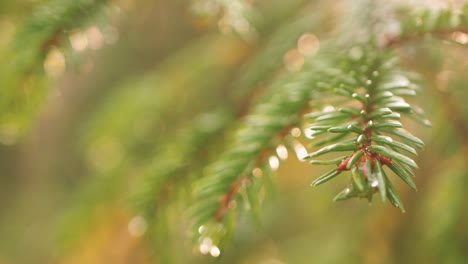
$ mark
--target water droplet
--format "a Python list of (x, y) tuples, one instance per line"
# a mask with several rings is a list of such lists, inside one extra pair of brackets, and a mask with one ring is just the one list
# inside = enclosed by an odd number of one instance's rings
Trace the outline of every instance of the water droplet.
[(274, 170), (277, 170), (279, 167), (279, 159), (275, 156), (271, 156), (269, 159), (269, 163), (270, 167)]
[(313, 133), (316, 131), (314, 130), (306, 129), (304, 132), (305, 137), (309, 139), (313, 139), (314, 138)]
[(363, 143), (365, 140), (365, 136), (361, 134), (362, 135), (359, 135), (357, 139), (357, 143)]
[(210, 249), (207, 245), (203, 244), (201, 244), (199, 248), (200, 252), (205, 255), (209, 253)]
[(281, 160), (286, 160), (288, 157), (288, 151), (286, 147), (283, 145), (281, 144), (277, 146), (276, 151), (276, 152), (278, 156)]
[(198, 233), (201, 234), (204, 232), (205, 228), (206, 227), (202, 225), (202, 227), (201, 225), (198, 229)]
[(346, 188), (345, 191), (346, 194), (349, 194), (351, 190), (349, 189), (351, 188)]
[(297, 142), (295, 142), (294, 147), (294, 149), (296, 153), (297, 158), (301, 161), (303, 161), (304, 157), (307, 156), (308, 153), (306, 149), (301, 143)]
[(202, 242), (200, 244), (199, 248), (201, 253), (205, 255), (209, 253), (213, 246), (212, 241), (210, 238), (203, 238)]
[(378, 180), (376, 179), (374, 179), (371, 184), (372, 187), (377, 187), (378, 185)]
[(332, 105), (328, 105), (323, 108), (323, 112), (330, 112), (335, 110), (335, 107), (331, 106)]
[(217, 246), (213, 246), (210, 251), (211, 256), (216, 257), (218, 257), (220, 254), (221, 253), (219, 248)]

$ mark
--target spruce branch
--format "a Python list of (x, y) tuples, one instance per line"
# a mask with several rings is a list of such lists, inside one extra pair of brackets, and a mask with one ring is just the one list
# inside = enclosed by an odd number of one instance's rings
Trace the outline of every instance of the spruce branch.
[[(314, 71), (320, 68), (317, 64), (324, 63), (326, 59), (316, 56), (314, 61), (310, 60), (301, 71), (291, 74), (284, 74), (274, 81), (268, 88), (266, 93), (245, 118), (241, 127), (237, 131), (232, 144), (221, 157), (207, 168), (207, 175), (198, 182), (195, 187), (195, 194), (196, 204), (191, 208), (190, 213), (196, 219), (193, 225), (201, 240), (208, 235), (219, 246), (227, 236), (215, 231), (219, 229), (219, 224), (228, 227), (233, 225), (233, 219), (237, 212), (245, 208), (258, 212), (262, 198), (258, 193), (270, 185), (272, 168), (268, 165), (272, 158), (275, 164), (279, 159), (274, 152), (277, 146), (288, 138), (289, 131), (300, 122), (301, 112), (308, 107), (308, 103), (313, 93), (310, 88), (317, 80), (318, 76)], [(204, 232), (199, 232), (200, 228)]]
[[(326, 142), (331, 144), (307, 155), (307, 159), (318, 157), (328, 153), (353, 151), (349, 155), (328, 161), (313, 160), (311, 164), (335, 164), (336, 168), (317, 178), (311, 185), (316, 186), (334, 178), (346, 171), (351, 171), (351, 180), (349, 185), (333, 199), (337, 201), (353, 197), (366, 198), (371, 202), (373, 194), (379, 192), (383, 202), (388, 198), (393, 205), (404, 211), (403, 204), (387, 175), (384, 167), (388, 167), (392, 171), (413, 189), (417, 190), (412, 178), (413, 174), (412, 169), (417, 167), (416, 162), (405, 154), (417, 155), (415, 147), (423, 147), (422, 141), (402, 129), (403, 125), (400, 121), (403, 116), (420, 118), (411, 105), (400, 96), (414, 95), (418, 88), (405, 73), (398, 68), (395, 56), (385, 50), (379, 49), (372, 44), (351, 47), (355, 50), (359, 49), (362, 53), (359, 57), (351, 56), (346, 57), (337, 75), (332, 75), (330, 84), (322, 84), (323, 97), (330, 93), (339, 98), (346, 97), (345, 104), (340, 108), (307, 114), (306, 118), (313, 121), (309, 128), (314, 136), (333, 134), (333, 136), (326, 138)], [(344, 139), (336, 138), (335, 134), (343, 135)], [(421, 119), (424, 124), (429, 124), (427, 120)], [(398, 141), (394, 136), (399, 137), (403, 142)]]
[[(261, 89), (266, 91), (246, 116), (242, 125), (237, 130), (231, 145), (224, 154), (220, 157), (205, 170), (205, 177), (199, 180), (195, 187), (194, 193), (196, 204), (189, 210), (194, 219), (194, 232), (200, 243), (206, 238), (221, 247), (224, 242), (228, 241), (239, 211), (247, 209), (258, 224), (260, 220), (260, 205), (266, 192), (271, 195), (275, 192), (272, 176), (274, 170), (269, 163), (276, 163), (280, 160), (275, 153), (276, 146), (283, 144), (292, 149), (299, 143), (288, 136), (291, 129), (300, 122), (302, 112), (311, 97), (310, 85), (314, 83), (317, 77), (314, 73), (318, 65), (324, 68), (329, 68), (322, 64), (324, 58), (315, 58), (318, 62), (307, 60), (302, 70), (293, 74), (283, 73), (278, 76), (272, 73), (282, 66), (282, 57), (300, 36), (309, 30), (312, 25), (318, 25), (323, 19), (323, 15), (313, 16), (301, 12), (293, 17), (292, 22), (283, 26), (273, 34), (269, 40), (247, 66), (247, 70), (233, 85), (235, 98), (244, 94), (243, 89), (254, 86), (258, 86), (258, 82), (272, 81), (265, 87)], [(242, 115), (248, 110), (246, 106), (242, 111)]]
[[(335, 41), (324, 44), (330, 48), (329, 55), (321, 50), (320, 56), (314, 58), (315, 63), (306, 62), (306, 66), (300, 72), (276, 79), (266, 90), (266, 94), (253, 108), (236, 134), (232, 144), (223, 155), (206, 170), (206, 176), (197, 183), (194, 193), (197, 204), (191, 208), (190, 212), (195, 218), (194, 225), (196, 236), (201, 244), (207, 238), (216, 245), (222, 244), (231, 231), (240, 210), (256, 207), (261, 200), (260, 195), (244, 198), (260, 180), (253, 172), (259, 168), (266, 168), (267, 156), (274, 156), (274, 150), (278, 142), (286, 144), (287, 139), (285, 132), (301, 122), (301, 112), (309, 104), (314, 107), (323, 102), (342, 107), (306, 114), (304, 119), (313, 120), (309, 127), (310, 135), (317, 138), (312, 144), (322, 148), (309, 154), (304, 158), (311, 158), (337, 152), (349, 152), (344, 156), (327, 160), (314, 160), (310, 163), (323, 165), (336, 164), (335, 168), (315, 180), (312, 185), (318, 185), (328, 181), (347, 171), (351, 171), (351, 184), (336, 196), (335, 201), (356, 197), (366, 198), (371, 202), (373, 194), (378, 193), (383, 201), (387, 199), (395, 206), (404, 211), (403, 204), (387, 174), (390, 170), (416, 191), (413, 169), (418, 167), (415, 162), (408, 154), (416, 155), (416, 148), (423, 148), (424, 142), (403, 129), (402, 117), (408, 117), (426, 125), (430, 124), (419, 111), (406, 101), (403, 97), (415, 96), (419, 88), (414, 82), (412, 74), (402, 71), (397, 64), (398, 58), (387, 50), (388, 46), (379, 49), (374, 41), (356, 41), (352, 34), (347, 34), (352, 26), (347, 25), (348, 31), (337, 28)], [(372, 34), (369, 39), (378, 38)], [(289, 100), (296, 96), (301, 99)], [(329, 93), (334, 95), (331, 99)]]

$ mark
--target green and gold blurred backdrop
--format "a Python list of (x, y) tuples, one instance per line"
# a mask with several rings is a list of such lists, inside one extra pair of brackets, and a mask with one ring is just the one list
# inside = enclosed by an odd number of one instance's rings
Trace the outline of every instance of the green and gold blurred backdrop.
[[(235, 240), (219, 258), (204, 256), (188, 238), (185, 208), (180, 202), (187, 195), (176, 190), (186, 178), (193, 179), (225, 146), (237, 124), (275, 76), (302, 61), (289, 53), (302, 34), (324, 35), (335, 26), (346, 1), (264, 0), (247, 1), (129, 0), (96, 1), (76, 0), (78, 15), (63, 13), (61, 8), (75, 1), (1, 0), (0, 5), (0, 112), (0, 263), (153, 263), (155, 246), (173, 257), (169, 260), (155, 263), (228, 263), (251, 264), (357, 263), (468, 263), (468, 164), (468, 35), (453, 35), (459, 44), (430, 38), (396, 47), (405, 67), (420, 74), (423, 84), (419, 95), (411, 101), (423, 109), (433, 125), (430, 129), (411, 122), (405, 123), (413, 133), (426, 142), (425, 148), (416, 159), (419, 165), (416, 174), (417, 193), (401, 183), (396, 184), (406, 207), (406, 214), (377, 200), (371, 204), (357, 199), (333, 203), (332, 196), (346, 184), (346, 179), (336, 179), (334, 183), (312, 188), (310, 184), (324, 169), (298, 160), (292, 152), (274, 176), (276, 196), (263, 204), (261, 226), (246, 220), (236, 232)], [(143, 234), (152, 221), (139, 217), (131, 208), (133, 191), (142, 185), (141, 176), (170, 169), (173, 164), (188, 164), (172, 173), (178, 178), (164, 191), (177, 198), (167, 199), (166, 234), (160, 234), (167, 243), (153, 242)], [(411, 1), (415, 8), (458, 7), (464, 1)], [(207, 143), (186, 137), (204, 130), (213, 131), (209, 148), (199, 151)], [(375, 1), (374, 6), (396, 5), (398, 1)], [(354, 8), (368, 9), (367, 1), (355, 1)], [(54, 18), (54, 14), (62, 14), (67, 19)], [(190, 153), (181, 158), (179, 152)]]

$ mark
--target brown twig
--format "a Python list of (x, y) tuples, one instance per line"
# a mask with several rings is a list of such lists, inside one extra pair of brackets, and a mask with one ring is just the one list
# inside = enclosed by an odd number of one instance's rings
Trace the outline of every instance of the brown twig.
[(238, 191), (242, 185), (245, 181), (248, 181), (248, 176), (242, 176), (233, 182), (227, 192), (221, 197), (218, 208), (213, 216), (214, 220), (217, 222), (221, 221), (222, 218), (225, 214), (228, 209), (230, 204), (234, 197), (234, 196)]

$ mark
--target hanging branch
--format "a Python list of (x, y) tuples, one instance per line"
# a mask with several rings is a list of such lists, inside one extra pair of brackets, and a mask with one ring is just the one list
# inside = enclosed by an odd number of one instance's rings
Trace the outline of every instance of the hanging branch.
[[(317, 75), (311, 73), (320, 68), (327, 68), (324, 56), (318, 54), (311, 60), (307, 60), (300, 71), (293, 73), (281, 73), (278, 78), (276, 74), (281, 58), (300, 36), (309, 30), (311, 25), (315, 25), (322, 21), (322, 16), (315, 17), (300, 13), (292, 23), (285, 25), (272, 35), (271, 39), (256, 58), (252, 60), (251, 69), (241, 76), (235, 84), (235, 97), (243, 94), (242, 87), (253, 85), (262, 80), (268, 80), (274, 77), (270, 84), (262, 88), (265, 92), (245, 116), (241, 127), (237, 129), (233, 141), (224, 153), (212, 164), (206, 170), (204, 177), (198, 181), (194, 188), (195, 203), (190, 210), (190, 214), (195, 218), (193, 226), (200, 243), (205, 237), (218, 246), (230, 236), (236, 213), (245, 209), (249, 210), (256, 221), (260, 221), (260, 205), (265, 193), (274, 193), (274, 186), (272, 182), (272, 172), (276, 169), (270, 167), (271, 162), (275, 167), (279, 160), (275, 152), (276, 147), (288, 138), (290, 130), (300, 122), (303, 109), (307, 107), (311, 94), (310, 86), (315, 82)], [(223, 226), (225, 231), (219, 232), (219, 226)], [(247, 110), (243, 108), (242, 115)], [(258, 72), (253, 76), (252, 72)]]
[[(236, 213), (245, 209), (250, 210), (258, 220), (262, 196), (271, 184), (271, 173), (279, 161), (275, 151), (278, 145), (286, 140), (291, 129), (299, 124), (302, 111), (307, 107), (313, 93), (310, 88), (316, 81), (318, 75), (314, 73), (315, 69), (326, 68), (326, 59), (321, 56), (317, 56), (305, 64), (302, 71), (291, 74), (285, 74), (276, 80), (267, 88), (267, 92), (250, 113), (244, 120), (242, 127), (237, 130), (233, 142), (224, 154), (206, 169), (207, 175), (198, 182), (195, 187), (195, 202), (189, 213), (196, 218), (193, 226), (200, 241), (207, 237), (218, 246), (226, 240), (232, 229)], [(225, 227), (225, 229), (219, 229), (219, 225)], [(220, 234), (219, 230), (223, 230)]]

